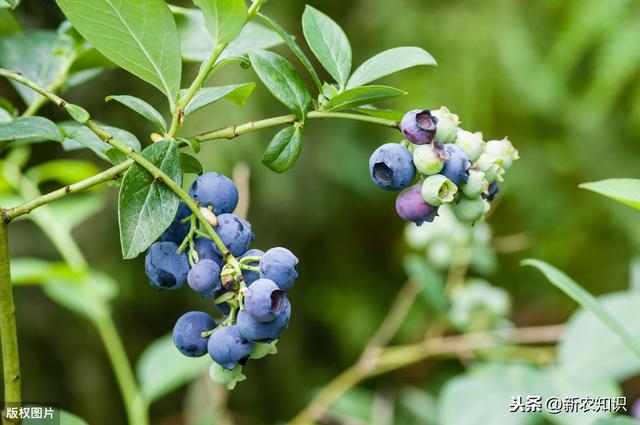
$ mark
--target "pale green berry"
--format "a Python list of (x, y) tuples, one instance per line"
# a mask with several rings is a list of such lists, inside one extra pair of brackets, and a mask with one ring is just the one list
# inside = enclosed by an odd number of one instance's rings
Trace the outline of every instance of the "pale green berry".
[(498, 160), (499, 163), (505, 170), (510, 168), (515, 160), (519, 159), (519, 154), (518, 152), (507, 138), (500, 140), (492, 140), (488, 142), (487, 141), (486, 152)]
[(453, 206), (454, 213), (460, 221), (468, 223), (473, 223), (480, 220), (489, 209), (489, 203), (480, 197), (472, 199), (469, 199), (465, 197), (461, 197), (458, 202)]
[(461, 147), (463, 151), (467, 154), (468, 158), (471, 162), (476, 162), (485, 150), (486, 144), (482, 138), (482, 133), (478, 132), (474, 133), (467, 131), (463, 129), (457, 129), (457, 138), (455, 143)]
[(461, 189), (463, 194), (467, 197), (471, 199), (479, 197), (483, 193), (487, 191), (489, 186), (489, 183), (486, 178), (484, 172), (476, 169), (470, 169), (469, 172), (469, 177), (467, 183), (463, 185)]
[(242, 372), (242, 366), (238, 365), (232, 370), (226, 369), (217, 363), (212, 361), (209, 371), (210, 378), (216, 383), (222, 385), (226, 386), (228, 390), (234, 389), (237, 383), (246, 380), (246, 376)]
[(443, 106), (439, 109), (430, 112), (438, 119), (435, 140), (441, 141), (447, 143), (452, 143), (456, 141), (458, 126), (460, 122), (458, 115), (452, 113), (445, 107)]
[(424, 201), (433, 206), (438, 206), (453, 201), (454, 197), (458, 190), (458, 187), (453, 182), (443, 175), (438, 174), (427, 177), (422, 184), (421, 194)]
[(474, 168), (481, 171), (485, 172), (485, 177), (490, 184), (496, 181), (500, 182), (504, 180), (503, 176), (505, 172), (504, 168), (501, 161), (488, 152), (484, 152), (480, 157), (474, 164)]
[(277, 340), (270, 343), (254, 343), (252, 351), (249, 359), (260, 359), (265, 357), (268, 355), (277, 353), (277, 349), (276, 344), (277, 344)]
[(425, 175), (431, 175), (438, 174), (443, 168), (446, 157), (446, 153), (442, 147), (442, 143), (439, 142), (435, 142), (427, 145), (420, 145), (416, 147), (413, 153), (413, 161), (417, 171)]

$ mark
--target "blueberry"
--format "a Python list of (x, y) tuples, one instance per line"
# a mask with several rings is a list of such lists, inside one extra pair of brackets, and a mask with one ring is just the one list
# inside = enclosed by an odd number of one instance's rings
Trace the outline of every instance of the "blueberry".
[(470, 169), (469, 172), (469, 178), (466, 184), (462, 185), (462, 191), (464, 195), (470, 199), (476, 198), (488, 190), (489, 184), (485, 176), (485, 172), (475, 169)]
[(190, 287), (201, 295), (206, 296), (212, 295), (217, 290), (221, 289), (221, 283), (220, 274), (221, 270), (219, 265), (214, 260), (206, 259), (202, 259), (192, 267), (188, 274), (187, 281)]
[(442, 142), (437, 141), (429, 145), (424, 145), (416, 147), (413, 153), (413, 161), (417, 171), (425, 175), (433, 175), (438, 173), (443, 169), (445, 160), (447, 155)]
[[(246, 252), (250, 243), (255, 239), (255, 235), (253, 233), (249, 222), (233, 214), (222, 214), (218, 216), (218, 226), (214, 229), (224, 244), (235, 257), (239, 256)], [(220, 252), (214, 244), (214, 251), (220, 256)]]
[(194, 241), (194, 247), (198, 254), (199, 260), (207, 259), (215, 261), (221, 268), (224, 264), (224, 261), (218, 251), (214, 244), (211, 240), (204, 237), (197, 237)]
[(249, 358), (252, 352), (253, 344), (242, 337), (239, 331), (239, 327), (235, 325), (229, 325), (217, 329), (210, 337), (207, 345), (209, 354), (214, 361), (226, 369), (233, 369), (239, 364), (244, 364)]
[(213, 206), (215, 215), (233, 212), (237, 206), (239, 197), (237, 188), (235, 184), (232, 180), (225, 176), (215, 172), (209, 172), (198, 177), (194, 182), (189, 190), (189, 194), (192, 198), (200, 203), (200, 206), (205, 207)]
[(427, 144), (432, 142), (436, 133), (438, 119), (432, 115), (429, 110), (412, 110), (405, 114), (400, 124), (400, 129), (406, 139), (411, 143), (420, 145)]
[[(224, 303), (218, 304), (214, 304), (215, 308), (224, 316), (226, 316), (230, 314), (230, 307), (226, 302)], [(211, 294), (211, 299), (215, 301), (216, 299), (226, 293), (228, 291), (224, 288), (217, 289), (219, 290), (214, 291), (212, 295)]]
[(421, 185), (417, 184), (405, 190), (399, 194), (396, 200), (396, 210), (399, 216), (405, 220), (413, 222), (419, 225), (423, 224), (425, 222), (432, 222), (437, 215), (438, 207), (433, 206), (425, 202), (421, 194)]
[(445, 145), (445, 150), (448, 155), (441, 173), (443, 175), (450, 179), (456, 186), (460, 186), (466, 183), (469, 177), (469, 171), (471, 164), (466, 154), (459, 145), (451, 144)]
[(455, 114), (451, 113), (446, 107), (442, 106), (440, 109), (432, 111), (432, 115), (437, 119), (437, 128), (435, 136), (435, 140), (442, 141), (446, 143), (451, 143), (456, 140), (457, 136), (458, 125), (460, 124), (459, 117)]
[(488, 202), (480, 197), (474, 199), (470, 199), (463, 197), (461, 197), (457, 204), (454, 205), (453, 210), (455, 215), (460, 221), (468, 223), (474, 223), (482, 218), (489, 208)]
[(279, 338), (288, 325), (291, 313), (291, 306), (289, 301), (284, 295), (281, 300), (282, 306), (280, 311), (274, 320), (264, 323), (259, 321), (254, 318), (245, 310), (238, 313), (237, 320), (238, 329), (243, 338), (255, 342), (270, 342)]
[(458, 187), (454, 184), (446, 177), (437, 173), (436, 175), (428, 176), (424, 181), (421, 187), (421, 193), (423, 200), (432, 206), (439, 206), (445, 203), (453, 202), (455, 196), (458, 191)]
[(181, 353), (189, 357), (200, 357), (207, 353), (207, 344), (208, 338), (203, 338), (200, 333), (213, 330), (216, 326), (214, 319), (208, 314), (200, 311), (191, 311), (181, 316), (177, 321), (173, 329), (173, 342)]
[(190, 223), (183, 224), (182, 221), (192, 213), (185, 204), (181, 202), (178, 209), (175, 217), (170, 225), (160, 237), (160, 241), (171, 242), (181, 244), (188, 234), (190, 227)]
[(244, 310), (252, 316), (256, 320), (260, 322), (268, 322), (274, 320), (281, 311), (285, 307), (285, 303), (283, 303), (284, 293), (274, 282), (268, 279), (259, 279), (252, 284), (247, 290), (244, 296)]
[[(242, 270), (242, 274), (244, 278), (244, 281), (247, 286), (251, 285), (253, 282), (260, 278), (259, 272), (252, 271), (246, 270)], [(265, 254), (262, 250), (256, 249), (251, 249), (243, 254), (240, 259), (247, 257), (261, 257)], [(248, 265), (257, 265), (260, 263), (256, 262), (257, 263), (251, 263)]]
[(376, 185), (385, 190), (395, 191), (404, 189), (410, 185), (415, 175), (415, 167), (413, 163), (412, 155), (406, 148), (399, 144), (395, 143), (388, 143), (379, 147), (371, 156), (369, 162), (369, 167), (370, 175)]
[(271, 279), (282, 291), (287, 291), (293, 287), (298, 276), (296, 267), (299, 262), (298, 258), (290, 250), (280, 247), (269, 249), (263, 256), (260, 265), (260, 277), (263, 279)]
[(499, 193), (500, 189), (498, 182), (494, 182), (489, 185), (487, 192), (482, 194), (483, 198), (490, 202), (494, 200), (497, 194)]
[(460, 146), (467, 155), (470, 161), (473, 162), (477, 161), (486, 148), (486, 144), (483, 140), (482, 133), (478, 132), (472, 133), (463, 129), (457, 129), (457, 137), (455, 143)]
[(177, 254), (178, 244), (171, 242), (156, 242), (148, 249), (145, 260), (145, 271), (149, 279), (150, 284), (159, 289), (177, 289), (181, 287), (186, 283), (187, 277), (190, 267), (186, 253)]
[(510, 168), (515, 160), (519, 159), (519, 154), (518, 152), (507, 138), (500, 140), (492, 140), (487, 143), (486, 148), (486, 152), (490, 155), (498, 160), (500, 165), (506, 170)]

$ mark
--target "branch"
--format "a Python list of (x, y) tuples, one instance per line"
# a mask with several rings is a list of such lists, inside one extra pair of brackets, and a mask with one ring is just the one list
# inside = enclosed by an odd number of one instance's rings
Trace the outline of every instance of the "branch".
[(431, 338), (416, 344), (384, 348), (375, 362), (368, 364), (357, 363), (343, 372), (313, 398), (311, 402), (296, 416), (290, 421), (288, 425), (307, 425), (319, 420), (324, 416), (329, 408), (347, 391), (366, 379), (411, 365), (431, 357), (466, 354), (479, 350), (495, 347), (505, 343), (514, 344), (554, 343), (559, 339), (564, 329), (563, 325), (520, 328), (508, 331), (503, 330), (473, 333), (467, 335)]

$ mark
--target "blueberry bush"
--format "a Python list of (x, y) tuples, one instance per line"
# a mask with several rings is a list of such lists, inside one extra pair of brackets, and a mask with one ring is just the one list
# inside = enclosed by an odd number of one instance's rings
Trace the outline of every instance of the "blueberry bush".
[[(314, 393), (288, 424), (351, 423), (469, 425), (480, 423), (500, 424), (631, 425), (638, 422), (619, 411), (594, 411), (581, 413), (509, 412), (509, 402), (516, 396), (617, 398), (624, 394), (622, 383), (640, 372), (640, 349), (637, 288), (596, 297), (558, 269), (538, 259), (524, 259), (521, 265), (533, 267), (581, 306), (566, 324), (521, 326), (510, 317), (515, 307), (510, 294), (490, 280), (498, 266), (498, 252), (517, 253), (527, 238), (494, 238), (489, 219), (499, 201), (509, 202), (506, 171), (528, 160), (504, 134), (466, 126), (454, 110), (416, 97), (414, 107), (400, 111), (385, 106), (409, 93), (378, 81), (410, 68), (437, 65), (433, 56), (421, 47), (393, 47), (355, 65), (350, 40), (339, 24), (317, 7), (305, 6), (297, 38), (270, 15), (267, 0), (198, 0), (178, 6), (159, 0), (55, 0), (63, 19), (55, 29), (26, 29), (16, 16), (28, 1), (0, 0), (0, 73), (9, 94), (0, 98), (0, 207), (0, 315), (5, 407), (31, 403), (22, 397), (21, 366), (13, 292), (37, 283), (48, 298), (89, 321), (99, 334), (118, 385), (129, 425), (149, 425), (153, 404), (184, 385), (210, 396), (205, 402), (191, 394), (184, 423), (191, 425), (249, 423), (227, 409), (228, 390), (239, 391), (260, 364), (269, 363), (278, 350), (287, 351), (286, 333), (292, 315), (305, 315), (289, 299), (309, 290), (315, 307), (333, 313), (330, 296), (322, 297), (300, 258), (286, 247), (293, 232), (277, 232), (278, 243), (263, 247), (259, 234), (270, 231), (247, 220), (249, 194), (241, 172), (229, 176), (207, 167), (205, 144), (278, 128), (261, 155), (261, 163), (283, 180), (296, 171), (303, 147), (313, 136), (311, 121), (324, 120), (324, 127), (350, 120), (391, 132), (381, 137), (368, 161), (368, 178), (380, 189), (397, 192), (395, 207), (407, 247), (400, 256), (407, 279), (377, 330), (367, 329), (367, 341), (356, 362)], [(140, 261), (149, 284), (132, 289), (169, 298), (189, 289), (203, 308), (180, 304), (181, 314), (141, 352), (134, 368), (113, 316), (113, 303), (120, 289), (115, 277), (92, 265), (71, 232), (107, 207), (99, 186), (118, 190), (117, 219), (122, 259)], [(466, 369), (454, 375), (443, 360), (444, 377), (425, 390), (408, 383), (390, 395), (371, 394), (364, 381), (430, 360), (458, 358)], [(55, 248), (60, 260), (10, 255), (8, 229), (21, 220), (31, 220)], [(244, 107), (261, 88), (270, 93), (285, 114), (233, 123), (220, 121), (222, 100)], [(581, 186), (640, 209), (640, 180), (611, 178)], [(110, 92), (114, 85), (100, 86), (105, 73), (125, 72), (158, 91), (147, 98)], [(126, 122), (143, 122), (148, 133), (108, 124), (104, 110), (126, 109)], [(278, 379), (246, 398), (267, 399), (268, 405), (282, 403)], [(84, 104), (80, 93), (88, 88), (104, 90), (104, 105)], [(70, 425), (90, 423), (64, 410), (60, 422)], [(209, 117), (204, 130), (192, 133), (189, 123), (202, 116)], [(235, 78), (231, 85), (209, 85), (227, 71)], [(48, 158), (49, 146), (62, 148), (65, 158)], [(367, 175), (367, 158), (358, 154), (358, 173)], [(329, 271), (333, 285), (348, 286), (339, 273)], [(236, 79), (250, 68), (259, 83)], [(87, 151), (107, 166), (102, 169), (84, 156)], [(340, 261), (356, 268), (356, 253)], [(3, 423), (24, 423), (3, 412)], [(86, 418), (93, 423), (117, 423), (111, 419)], [(342, 318), (358, 311), (354, 301)], [(192, 76), (190, 62), (200, 63)]]

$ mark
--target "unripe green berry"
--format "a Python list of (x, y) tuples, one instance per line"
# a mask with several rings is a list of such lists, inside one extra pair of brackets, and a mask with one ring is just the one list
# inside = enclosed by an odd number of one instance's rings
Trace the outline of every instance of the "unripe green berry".
[(226, 369), (217, 363), (212, 361), (209, 371), (210, 377), (215, 383), (226, 386), (230, 390), (234, 389), (237, 383), (246, 380), (246, 376), (242, 372), (242, 366), (238, 365), (233, 369)]
[(462, 222), (473, 223), (480, 220), (489, 209), (489, 203), (480, 197), (472, 199), (469, 199), (465, 197), (461, 197), (458, 202), (454, 205), (453, 210), (457, 218)]
[(486, 143), (482, 139), (482, 133), (478, 132), (474, 133), (467, 131), (463, 129), (457, 129), (457, 138), (455, 143), (460, 146), (467, 155), (470, 161), (473, 162), (477, 161), (484, 151), (486, 147)]
[(417, 146), (413, 153), (413, 161), (416, 168), (419, 172), (425, 175), (431, 175), (438, 174), (443, 169), (446, 155), (441, 142), (434, 142), (431, 144)]
[(436, 134), (434, 139), (440, 141), (447, 143), (452, 143), (456, 141), (458, 126), (460, 123), (459, 117), (455, 114), (451, 113), (446, 107), (443, 106), (439, 109), (431, 112), (438, 120), (437, 125)]
[(421, 190), (421, 194), (424, 201), (433, 206), (438, 206), (453, 201), (454, 197), (458, 190), (458, 187), (453, 182), (443, 175), (436, 174), (428, 177), (423, 182)]
[(505, 170), (501, 164), (502, 162), (489, 153), (485, 151), (480, 157), (474, 164), (474, 168), (484, 172), (485, 173), (485, 177), (490, 184), (496, 181), (500, 182), (504, 180), (503, 176), (505, 172)]
[(487, 191), (489, 186), (489, 183), (485, 177), (485, 173), (479, 170), (471, 169), (469, 172), (469, 178), (466, 184), (462, 185), (461, 189), (463, 194), (468, 198), (473, 199), (481, 196), (481, 194)]
[(519, 159), (519, 154), (518, 152), (507, 138), (500, 140), (492, 140), (487, 143), (486, 152), (498, 160), (498, 162), (505, 170), (510, 168), (515, 160)]

